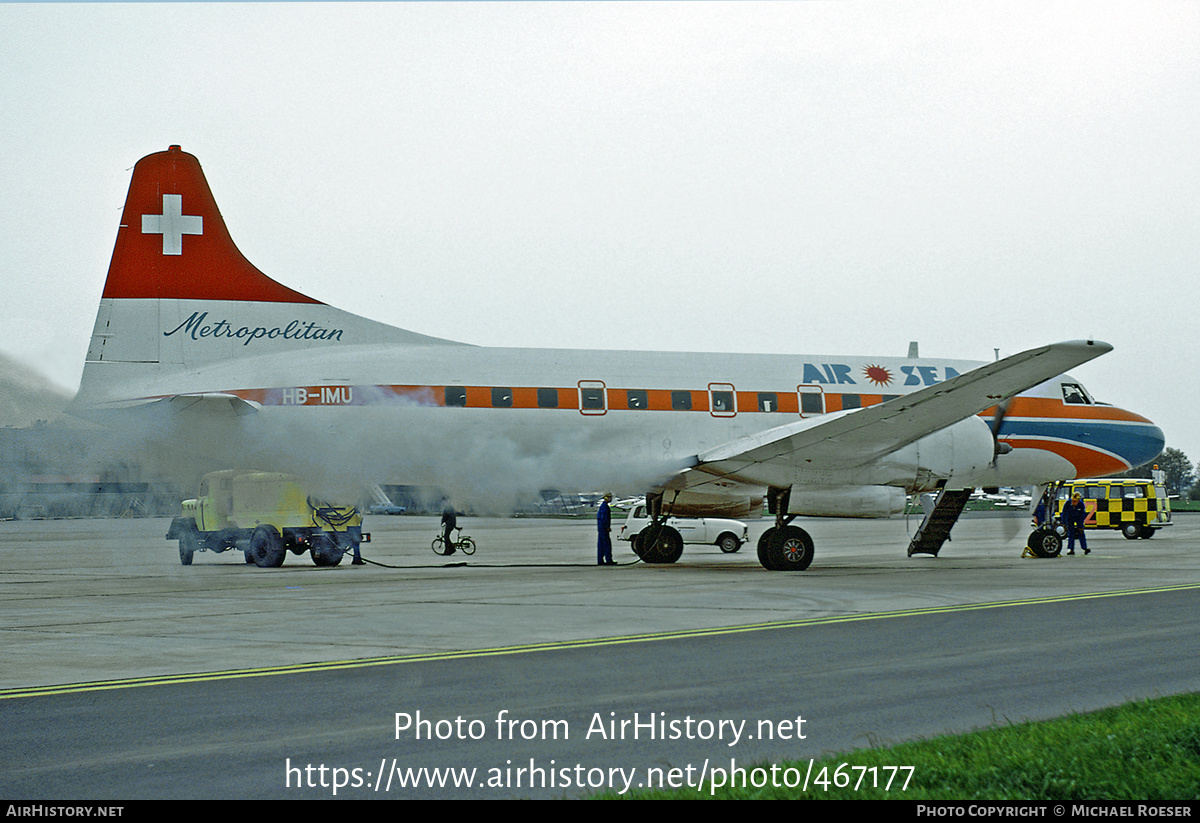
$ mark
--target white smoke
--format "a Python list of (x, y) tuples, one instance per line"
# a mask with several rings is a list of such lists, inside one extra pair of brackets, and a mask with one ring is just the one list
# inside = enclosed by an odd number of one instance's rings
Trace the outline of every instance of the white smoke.
[(538, 499), (545, 488), (574, 493), (608, 489), (620, 495), (643, 493), (675, 468), (669, 463), (650, 460), (630, 448), (623, 438), (571, 412), (450, 408), (432, 405), (432, 397), (388, 397), (364, 397), (365, 405), (339, 406), (265, 407), (253, 414), (215, 413), (210, 405), (183, 411), (164, 403), (110, 413), (105, 417), (123, 446), (166, 467), (185, 489), (195, 489), (203, 472), (230, 468), (285, 472), (303, 479), (311, 493), (331, 501), (357, 501), (371, 484), (422, 486), (447, 494), (455, 506), (489, 514), (507, 514)]

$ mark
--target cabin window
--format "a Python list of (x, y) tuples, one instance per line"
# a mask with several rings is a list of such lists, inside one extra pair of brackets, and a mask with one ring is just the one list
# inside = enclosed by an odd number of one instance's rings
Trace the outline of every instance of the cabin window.
[(559, 401), (557, 388), (537, 388), (537, 400), (539, 408), (557, 408)]
[(711, 411), (716, 412), (734, 412), (734, 397), (733, 392), (727, 391), (713, 391), (711, 394)]
[(604, 401), (604, 389), (600, 388), (580, 388), (581, 400), (581, 405), (583, 409), (598, 410), (605, 408)]
[(757, 403), (759, 412), (773, 412), (778, 411), (779, 406), (777, 396), (775, 392), (761, 392), (757, 394)]
[(901, 396), (899, 395), (881, 395), (881, 402), (886, 402), (897, 399)]
[(644, 390), (631, 389), (626, 391), (627, 401), (627, 405), (629, 409), (648, 409), (648, 392)]
[(466, 388), (462, 386), (447, 386), (445, 389), (445, 406), (449, 407), (453, 406), (462, 407), (466, 407)]
[(848, 409), (856, 409), (862, 407), (861, 396), (856, 394), (842, 394), (842, 406), (843, 410)]
[(690, 391), (671, 391), (671, 402), (673, 410), (692, 410), (692, 397)]
[(512, 389), (508, 387), (493, 387), (491, 390), (491, 396), (492, 406), (498, 408), (507, 408), (512, 407)]

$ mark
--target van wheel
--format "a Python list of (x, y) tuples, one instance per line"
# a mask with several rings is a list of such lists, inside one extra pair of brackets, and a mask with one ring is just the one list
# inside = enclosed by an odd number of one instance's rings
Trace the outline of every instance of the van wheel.
[(736, 553), (741, 548), (741, 543), (736, 536), (730, 533), (724, 533), (718, 539), (717, 544), (723, 553)]
[(1122, 525), (1121, 530), (1124, 537), (1131, 540), (1138, 539), (1141, 535), (1141, 529), (1142, 527), (1134, 523), (1127, 523)]

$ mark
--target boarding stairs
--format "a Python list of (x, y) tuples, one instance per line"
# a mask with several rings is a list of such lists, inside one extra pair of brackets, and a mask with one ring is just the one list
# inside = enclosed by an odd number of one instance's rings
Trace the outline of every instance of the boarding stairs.
[(950, 532), (975, 489), (951, 490), (943, 488), (939, 491), (934, 507), (929, 510), (908, 547), (908, 556), (920, 553), (936, 556), (944, 542), (950, 538)]

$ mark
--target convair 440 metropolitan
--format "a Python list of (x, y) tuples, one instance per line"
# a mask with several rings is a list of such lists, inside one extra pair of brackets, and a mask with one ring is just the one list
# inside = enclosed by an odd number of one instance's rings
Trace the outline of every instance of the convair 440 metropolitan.
[[(813, 540), (792, 522), (796, 515), (884, 516), (902, 511), (908, 493), (938, 492), (935, 514), (949, 510), (951, 523), (974, 487), (1039, 484), (1116, 473), (1156, 457), (1165, 442), (1159, 429), (1142, 416), (1094, 400), (1067, 371), (1112, 349), (1091, 340), (1052, 344), (989, 363), (911, 358), (871, 358), (480, 348), (420, 334), (351, 315), (277, 283), (250, 265), (233, 243), (196, 158), (175, 146), (136, 163), (91, 343), (77, 406), (147, 421), (138, 425), (201, 445), (214, 460), (311, 476), (334, 468), (360, 478), (433, 485), (462, 496), (533, 493), (542, 488), (606, 489), (646, 496), (653, 519), (634, 545), (645, 561), (674, 563), (684, 544), (665, 518), (693, 514), (744, 518), (760, 510), (765, 497), (774, 522), (757, 545), (761, 565), (774, 570), (805, 570), (813, 558)], [(949, 527), (928, 528), (908, 550), (936, 554)]]

